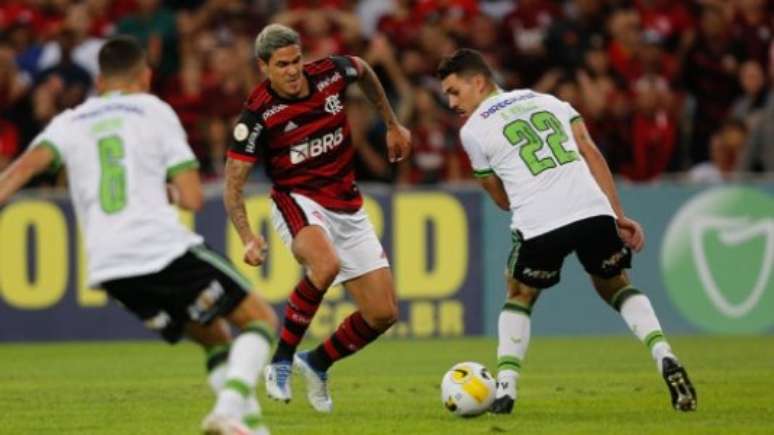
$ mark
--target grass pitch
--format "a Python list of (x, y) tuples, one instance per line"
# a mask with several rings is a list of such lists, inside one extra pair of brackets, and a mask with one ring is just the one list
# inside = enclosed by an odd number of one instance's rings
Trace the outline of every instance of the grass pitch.
[[(533, 338), (520, 383), (520, 395), (514, 415), (462, 419), (451, 416), (440, 404), (439, 382), (444, 372), (454, 363), (474, 359), (494, 369), (496, 342), (491, 339), (427, 340), (383, 340), (333, 367), (331, 374), (334, 413), (328, 416), (316, 414), (307, 404), (300, 375), (294, 382), (294, 400), (288, 405), (268, 401), (259, 386), (259, 399), (273, 434), (392, 434), (595, 433), (658, 433), (701, 434), (774, 433), (774, 337), (684, 337), (670, 340), (698, 389), (699, 411), (685, 415), (670, 409), (667, 390), (643, 346), (632, 338)], [(159, 342), (124, 342), (118, 343), (0, 344), (0, 434), (197, 434), (201, 418), (209, 411), (214, 399), (204, 380), (203, 355), (192, 343), (171, 348)]]

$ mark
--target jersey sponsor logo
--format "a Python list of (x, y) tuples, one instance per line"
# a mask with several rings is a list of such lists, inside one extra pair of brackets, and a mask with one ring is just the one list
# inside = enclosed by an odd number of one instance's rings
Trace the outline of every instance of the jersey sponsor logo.
[(343, 106), (340, 101), (338, 95), (331, 95), (326, 98), (324, 110), (329, 113), (335, 115), (343, 110)]
[(334, 132), (328, 133), (321, 137), (315, 138), (307, 142), (292, 146), (290, 149), (290, 159), (292, 164), (298, 164), (309, 159), (319, 156), (339, 146), (343, 141), (344, 137), (342, 128), (340, 127)]
[(264, 112), (263, 111), (262, 117), (264, 121), (265, 121), (272, 116), (273, 116), (279, 113), (283, 110), (287, 108), (288, 106), (284, 104), (279, 104), (273, 106), (269, 109)]
[(245, 151), (249, 153), (254, 153), (257, 141), (263, 128), (262, 124), (256, 123), (253, 128), (248, 139), (248, 143), (246, 147)]
[(516, 102), (517, 102), (533, 98), (537, 96), (537, 95), (531, 92), (517, 97), (509, 98), (505, 100), (499, 102), (491, 106), (481, 113), (481, 117), (485, 119), (494, 114), (500, 110)]
[(292, 121), (289, 121), (284, 129), (285, 134), (286, 133), (295, 130), (299, 126)]
[(249, 133), (249, 129), (245, 123), (239, 123), (234, 127), (233, 134), (234, 139), (238, 141), (243, 141), (248, 138)]
[(335, 74), (322, 80), (316, 85), (319, 92), (323, 90), (332, 84), (333, 84), (343, 79), (339, 72), (336, 72)]

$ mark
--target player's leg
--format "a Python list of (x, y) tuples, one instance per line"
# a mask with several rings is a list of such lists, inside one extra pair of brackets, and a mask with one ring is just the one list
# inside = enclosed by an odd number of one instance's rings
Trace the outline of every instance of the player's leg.
[(193, 322), (188, 322), (185, 326), (184, 333), (192, 340), (201, 345), (205, 352), (206, 356), (205, 364), (208, 375), (208, 383), (216, 396), (225, 384), (227, 368), (228, 356), (232, 338), (227, 322), (223, 319), (217, 318), (208, 325), (203, 325)]
[(328, 368), (335, 362), (358, 351), (376, 339), (396, 321), (398, 316), (397, 299), (393, 279), (385, 253), (365, 212), (361, 210), (353, 215), (342, 215), (331, 213), (328, 217), (331, 229), (336, 241), (336, 250), (341, 263), (341, 270), (336, 280), (342, 283), (359, 309), (346, 318), (338, 327), (336, 331), (314, 350), (296, 354), (296, 365), (303, 373), (307, 381), (307, 396), (314, 408), (321, 412), (330, 412), (332, 408), (332, 401), (328, 392)]
[(566, 230), (559, 229), (524, 241), (522, 234), (517, 231), (512, 233), (512, 248), (509, 256), (506, 270), (507, 290), (507, 298), (498, 319), (497, 377), (498, 385), (495, 400), (490, 410), (494, 413), (511, 413), (517, 399), (518, 381), (531, 336), (531, 313), (540, 291), (559, 282), (562, 263), (568, 252)]
[(585, 220), (579, 234), (582, 238), (578, 245), (577, 251), (578, 257), (585, 269), (591, 276), (594, 287), (602, 299), (618, 312), (637, 338), (648, 347), (659, 371), (664, 377), (670, 390), (673, 406), (677, 409), (685, 411), (696, 409), (696, 393), (684, 369), (679, 363), (666, 339), (656, 314), (648, 297), (632, 285), (625, 271), (631, 264), (631, 251), (625, 247), (618, 234), (614, 218), (607, 216), (601, 216)]
[(490, 409), (494, 413), (511, 413), (517, 397), (517, 385), (521, 369), (530, 340), (531, 330), (531, 315), (532, 309), (539, 295), (539, 290), (523, 283), (509, 276), (507, 277), (508, 293), (507, 298), (498, 319), (497, 378), (497, 388), (495, 401)]
[(274, 226), (284, 243), (288, 246), (299, 263), (304, 266), (305, 274), (290, 294), (286, 306), (277, 348), (265, 372), (266, 390), (270, 398), (286, 402), (291, 400), (290, 378), (292, 371), (293, 356), (321, 303), (324, 295), (339, 271), (339, 261), (322, 217), (325, 212), (323, 208), (306, 197), (276, 192), (273, 194), (272, 221)]

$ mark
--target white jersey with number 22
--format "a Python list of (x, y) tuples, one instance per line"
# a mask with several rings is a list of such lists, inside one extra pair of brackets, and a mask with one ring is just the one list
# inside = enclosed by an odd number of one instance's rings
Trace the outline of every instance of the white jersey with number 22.
[(494, 174), (501, 179), (509, 200), (512, 213), (511, 229), (521, 232), (526, 240), (585, 218), (601, 215), (615, 216), (611, 205), (593, 177), (580, 152), (572, 133), (571, 124), (579, 115), (572, 106), (550, 95), (527, 90), (514, 90), (494, 94), (483, 101), (471, 115), (460, 131), (461, 141), (469, 157), (476, 177), (483, 177)]

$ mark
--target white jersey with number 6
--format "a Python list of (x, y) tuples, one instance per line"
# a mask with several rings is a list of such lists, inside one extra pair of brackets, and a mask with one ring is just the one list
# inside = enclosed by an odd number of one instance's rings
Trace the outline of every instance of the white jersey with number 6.
[(66, 164), (70, 193), (79, 224), (85, 235), (88, 264), (89, 285), (96, 286), (105, 281), (157, 272), (194, 245), (202, 244), (204, 239), (185, 228), (179, 221), (176, 209), (169, 204), (166, 193), (166, 180), (180, 171), (198, 167), (178, 118), (170, 106), (150, 94), (114, 94), (92, 98), (82, 104), (55, 117), (32, 144), (51, 148), (56, 156), (55, 165)]
[(549, 95), (526, 90), (496, 93), (484, 100), (472, 114), (460, 131), (461, 141), (469, 157), (476, 176), (481, 177), (496, 174), (502, 181), (510, 202), (512, 214), (511, 229), (520, 231), (526, 240), (582, 219), (599, 215), (614, 215), (611, 205), (592, 175), (580, 153), (571, 129), (571, 122), (580, 116), (569, 104)]

